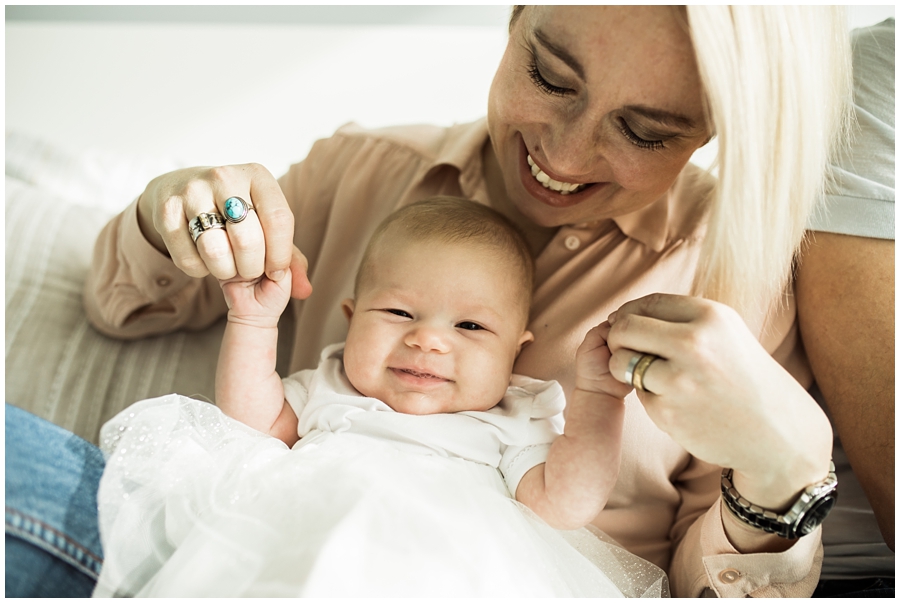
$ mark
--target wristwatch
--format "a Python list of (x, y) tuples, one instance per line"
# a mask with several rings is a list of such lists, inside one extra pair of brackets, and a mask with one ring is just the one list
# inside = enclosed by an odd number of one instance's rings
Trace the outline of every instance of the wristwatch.
[(735, 516), (747, 524), (787, 539), (794, 539), (808, 534), (818, 527), (836, 504), (837, 494), (837, 479), (833, 460), (830, 465), (830, 471), (825, 479), (806, 488), (783, 515), (762, 508), (750, 502), (741, 496), (734, 487), (732, 480), (733, 469), (723, 469), (721, 481), (722, 500)]

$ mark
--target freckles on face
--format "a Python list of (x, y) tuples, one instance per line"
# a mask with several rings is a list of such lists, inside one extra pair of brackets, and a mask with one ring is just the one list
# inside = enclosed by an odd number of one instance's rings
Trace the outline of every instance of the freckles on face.
[(512, 29), (509, 43), (493, 82), (489, 99), (488, 123), (492, 146), (502, 170), (503, 183), (510, 200), (521, 212), (542, 226), (554, 226), (620, 216), (652, 203), (668, 190), (693, 153), (708, 137), (701, 85), (690, 40), (675, 8), (667, 7), (552, 6), (526, 8)]

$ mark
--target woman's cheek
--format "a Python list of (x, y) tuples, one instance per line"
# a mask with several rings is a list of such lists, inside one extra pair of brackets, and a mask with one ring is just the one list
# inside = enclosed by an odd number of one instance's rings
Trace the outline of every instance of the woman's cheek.
[[(671, 186), (684, 164), (673, 167), (673, 161), (662, 161), (658, 151), (649, 151), (635, 148), (631, 149), (616, 149), (606, 156), (611, 158), (610, 164), (617, 183), (625, 190), (650, 192), (662, 194)], [(636, 153), (647, 155), (658, 155), (655, 157), (635, 157)]]

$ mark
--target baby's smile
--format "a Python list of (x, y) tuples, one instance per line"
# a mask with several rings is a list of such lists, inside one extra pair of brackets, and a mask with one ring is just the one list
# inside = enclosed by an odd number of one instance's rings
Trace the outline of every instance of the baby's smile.
[(437, 384), (441, 383), (452, 382), (452, 380), (436, 374), (408, 367), (391, 367), (390, 370), (404, 381), (414, 383), (419, 385), (428, 384)]

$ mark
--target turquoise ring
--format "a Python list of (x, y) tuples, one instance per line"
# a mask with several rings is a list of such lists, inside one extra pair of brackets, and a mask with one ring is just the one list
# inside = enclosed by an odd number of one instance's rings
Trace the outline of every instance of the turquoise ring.
[(250, 211), (254, 209), (252, 205), (248, 203), (240, 197), (235, 196), (227, 199), (224, 203), (224, 217), (228, 222), (233, 224), (241, 222), (246, 218)]

